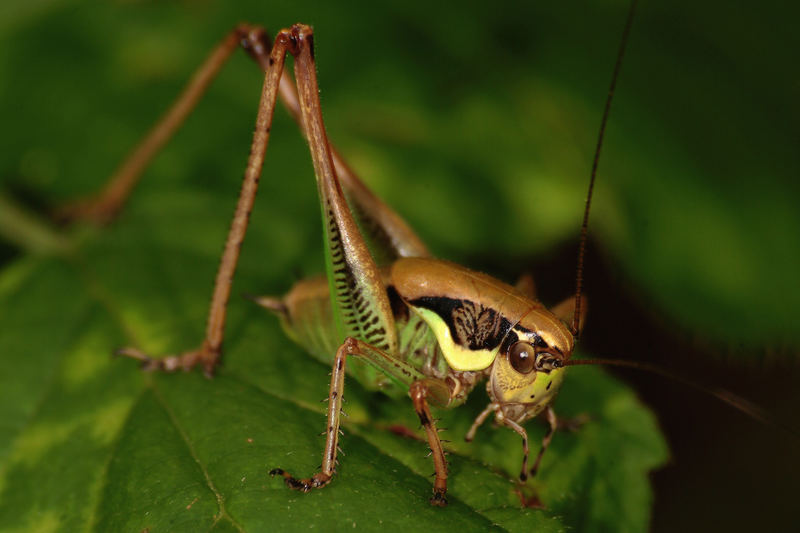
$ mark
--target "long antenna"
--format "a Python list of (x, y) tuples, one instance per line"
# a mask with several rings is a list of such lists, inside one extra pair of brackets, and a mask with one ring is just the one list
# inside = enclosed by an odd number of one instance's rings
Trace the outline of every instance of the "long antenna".
[(603, 113), (596, 148), (594, 155), (591, 173), (580, 236), (578, 256), (576, 271), (576, 292), (573, 318), (571, 328), (573, 335), (577, 338), (579, 334), (579, 326), (581, 310), (581, 297), (583, 281), (583, 270), (588, 228), (588, 223), (592, 197), (596, 175), (606, 127), (613, 97), (634, 16), (638, 0), (632, 0), (629, 9), (621, 40)]
[(603, 365), (637, 369), (649, 372), (678, 382), (689, 387), (712, 396), (739, 411), (751, 417), (765, 425), (782, 430), (800, 439), (800, 432), (793, 428), (777, 421), (762, 408), (745, 399), (722, 388), (705, 386), (695, 381), (655, 365), (643, 362), (614, 359), (595, 358), (597, 359), (573, 359), (563, 362), (563, 366), (590, 365)]

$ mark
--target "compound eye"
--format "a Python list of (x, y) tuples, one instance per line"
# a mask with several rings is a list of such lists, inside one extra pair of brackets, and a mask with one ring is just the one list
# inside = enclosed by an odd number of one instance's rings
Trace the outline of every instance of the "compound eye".
[(512, 367), (518, 372), (523, 374), (527, 374), (534, 370), (536, 357), (534, 349), (532, 345), (526, 342), (518, 341), (509, 349), (509, 361)]

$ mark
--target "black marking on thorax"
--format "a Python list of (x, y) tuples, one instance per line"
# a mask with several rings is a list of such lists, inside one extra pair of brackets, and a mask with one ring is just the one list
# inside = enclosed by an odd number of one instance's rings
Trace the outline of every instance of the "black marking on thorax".
[(386, 290), (394, 318), (398, 322), (407, 322), (409, 318), (409, 309), (396, 289), (393, 285), (387, 285)]
[(443, 297), (422, 297), (409, 302), (414, 306), (428, 309), (440, 316), (447, 326), (455, 343), (471, 350), (491, 350), (498, 346), (511, 328), (511, 323), (497, 311), (491, 308), (469, 300)]

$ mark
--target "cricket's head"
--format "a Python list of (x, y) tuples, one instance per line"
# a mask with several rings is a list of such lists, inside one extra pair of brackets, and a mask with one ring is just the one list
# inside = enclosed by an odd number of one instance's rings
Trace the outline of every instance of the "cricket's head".
[(491, 368), (490, 379), (487, 389), (493, 403), (499, 404), (505, 417), (520, 423), (537, 415), (554, 399), (564, 379), (565, 365), (572, 353), (574, 346), (574, 338), (565, 324), (558, 320), (545, 310), (535, 309), (523, 317), (519, 324), (512, 328), (504, 340)]

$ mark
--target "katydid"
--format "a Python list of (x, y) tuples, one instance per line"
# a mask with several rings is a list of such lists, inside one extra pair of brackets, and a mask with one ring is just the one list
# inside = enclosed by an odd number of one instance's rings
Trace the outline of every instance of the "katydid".
[[(279, 95), (306, 135), (314, 164), (325, 233), (326, 277), (301, 281), (283, 298), (258, 298), (257, 302), (276, 313), (290, 336), (319, 359), (334, 362), (328, 399), (328, 418), (321, 470), (309, 478), (297, 478), (277, 467), (270, 473), (282, 476), (291, 488), (307, 491), (328, 485), (335, 474), (341, 409), (346, 371), (371, 389), (407, 390), (426, 433), (436, 471), (431, 504), (446, 505), (447, 462), (429, 404), (453, 409), (483, 380), (488, 380), (489, 405), (478, 415), (466, 438), (471, 439), (480, 424), (494, 413), (496, 421), (521, 435), (524, 453), (520, 475), (523, 481), (536, 470), (559, 422), (550, 404), (560, 388), (582, 324), (585, 306), (581, 292), (581, 273), (591, 191), (590, 186), (581, 234), (576, 295), (548, 311), (524, 283), (515, 288), (486, 275), (430, 256), (427, 248), (406, 223), (363, 184), (328, 141), (320, 109), (311, 28), (300, 24), (278, 33), (273, 46), (262, 29), (242, 24), (231, 32), (202, 65), (179, 100), (120, 169), (99, 200), (76, 208), (75, 215), (110, 220), (120, 209), (146, 164), (181, 124), (227, 58), (241, 44), (266, 73), (252, 147), (239, 200), (216, 279), (205, 338), (200, 349), (156, 359), (132, 347), (119, 352), (142, 361), (146, 369), (170, 371), (201, 365), (207, 375), (212, 375), (220, 359), (227, 304), (240, 247), (246, 231), (269, 138), (273, 112)], [(528, 467), (528, 437), (522, 423), (543, 413), (550, 427), (532, 467)], [(626, 25), (603, 119), (604, 126), (632, 17), (633, 7)], [(295, 56), (295, 83), (283, 68), (287, 52)], [(371, 365), (348, 365), (348, 356), (360, 357)], [(592, 176), (593, 184), (600, 148), (599, 141)]]
[[(256, 301), (278, 314), (289, 336), (325, 361), (335, 354), (328, 400), (327, 438), (320, 472), (307, 479), (298, 479), (277, 467), (270, 474), (283, 476), (289, 487), (305, 491), (326, 486), (333, 478), (337, 461), (340, 416), (348, 356), (360, 357), (372, 364), (352, 369), (355, 377), (373, 389), (406, 388), (427, 436), (436, 471), (431, 504), (447, 505), (447, 462), (429, 404), (447, 408), (459, 406), (482, 379), (488, 379), (489, 406), (476, 420), (467, 437), (471, 439), (478, 425), (493, 413), (497, 421), (521, 435), (524, 452), (520, 480), (536, 471), (558, 422), (550, 404), (560, 388), (582, 316), (580, 291), (551, 312), (526, 291), (456, 264), (434, 258), (409, 226), (358, 179), (328, 142), (320, 108), (313, 50), (312, 28), (299, 24), (278, 33), (272, 47), (263, 30), (243, 25), (236, 28), (210, 56), (171, 113), (142, 144), (106, 190), (105, 200), (91, 204), (90, 213), (108, 220), (121, 206), (145, 162), (184, 118), (189, 106), (183, 102), (197, 99), (212, 76), (239, 41), (266, 72), (250, 159), (214, 288), (206, 338), (199, 350), (156, 359), (130, 347), (118, 352), (142, 361), (146, 369), (177, 370), (201, 365), (207, 375), (212, 375), (220, 357), (226, 310), (233, 275), (255, 195), (278, 92), (304, 132), (311, 148), (325, 230), (327, 277), (300, 281), (283, 299), (260, 298)], [(528, 437), (522, 423), (544, 412), (550, 427), (532, 468), (528, 468)], [(287, 52), (294, 56), (296, 87), (282, 69)], [(373, 257), (390, 257), (391, 264), (378, 264)]]

